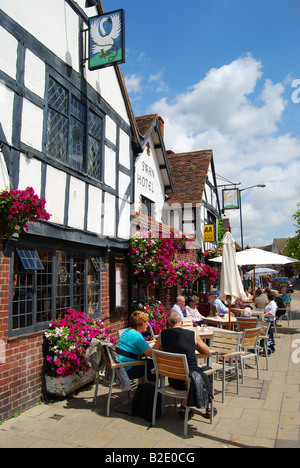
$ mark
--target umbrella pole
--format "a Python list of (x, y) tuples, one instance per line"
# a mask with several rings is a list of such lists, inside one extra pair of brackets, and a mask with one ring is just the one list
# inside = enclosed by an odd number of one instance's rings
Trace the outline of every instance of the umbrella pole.
[(232, 297), (230, 296), (227, 297), (228, 302), (229, 316), (229, 320), (228, 327), (231, 332), (231, 305)]

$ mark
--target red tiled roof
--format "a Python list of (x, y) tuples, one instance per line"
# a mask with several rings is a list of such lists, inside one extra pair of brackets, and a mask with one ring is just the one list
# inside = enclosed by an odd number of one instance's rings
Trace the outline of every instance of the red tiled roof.
[(201, 203), (211, 161), (213, 156), (212, 149), (192, 152), (175, 154), (171, 151), (167, 151), (168, 161), (174, 186), (173, 193), (170, 194), (169, 203), (179, 202), (180, 203)]

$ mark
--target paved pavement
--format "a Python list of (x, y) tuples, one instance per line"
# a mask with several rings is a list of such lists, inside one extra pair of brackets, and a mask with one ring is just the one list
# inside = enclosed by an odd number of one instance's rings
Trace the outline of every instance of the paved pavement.
[[(151, 427), (145, 420), (124, 413), (130, 412), (130, 403), (127, 399), (127, 392), (122, 393), (115, 388), (110, 418), (105, 417), (105, 408), (107, 389), (100, 386), (97, 409), (93, 404), (94, 385), (86, 387), (68, 399), (54, 399), (40, 404), (26, 411), (17, 417), (3, 422), (0, 426), (0, 448), (101, 448), (108, 449), (103, 453), (111, 453), (110, 449), (114, 449), (113, 454), (128, 453), (138, 448), (149, 449), (153, 452), (163, 449), (171, 449), (170, 453), (175, 453), (175, 449), (191, 454), (199, 448), (300, 448), (300, 395), (299, 391), (300, 379), (300, 291), (296, 290), (292, 295), (292, 318), (289, 328), (285, 319), (279, 323), (276, 350), (270, 357), (267, 372), (264, 357), (260, 357), (260, 381), (256, 377), (256, 369), (249, 361), (244, 384), (240, 386), (240, 392), (237, 396), (235, 381), (227, 381), (225, 404), (221, 402), (221, 382), (218, 378), (215, 383), (216, 396), (215, 402), (218, 412), (212, 425), (201, 416), (202, 410), (195, 410), (195, 416), (189, 422), (189, 437), (183, 438), (183, 421), (176, 415), (172, 406), (166, 407), (166, 415), (158, 419), (156, 427)], [(116, 449), (123, 449), (119, 453)]]

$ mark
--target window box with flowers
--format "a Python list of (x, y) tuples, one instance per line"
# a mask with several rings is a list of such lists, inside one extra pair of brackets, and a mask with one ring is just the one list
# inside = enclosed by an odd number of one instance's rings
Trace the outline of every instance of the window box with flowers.
[(45, 209), (46, 200), (42, 198), (39, 198), (32, 187), (28, 187), (24, 190), (5, 190), (0, 193), (0, 237), (10, 239), (15, 234), (25, 234), (28, 230), (28, 221), (35, 222), (39, 220), (44, 220), (48, 221), (50, 218), (50, 214)]
[(68, 309), (65, 315), (57, 320), (51, 322), (49, 327), (45, 334), (45, 355), (46, 369), (45, 380), (47, 392), (58, 396), (65, 396), (95, 379), (95, 372), (91, 371), (85, 360), (86, 349), (87, 351), (93, 338), (100, 340), (108, 340), (115, 344), (114, 339), (110, 338), (110, 333), (101, 320), (93, 320), (84, 313), (76, 311), (72, 309)]

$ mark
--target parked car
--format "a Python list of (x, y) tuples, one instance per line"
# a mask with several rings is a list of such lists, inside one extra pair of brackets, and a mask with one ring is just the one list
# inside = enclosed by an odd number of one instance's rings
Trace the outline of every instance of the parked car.
[(282, 287), (286, 287), (287, 291), (293, 293), (293, 283), (291, 279), (287, 277), (278, 277), (274, 279), (272, 284), (273, 288), (274, 289), (279, 290), (277, 291), (281, 292)]

